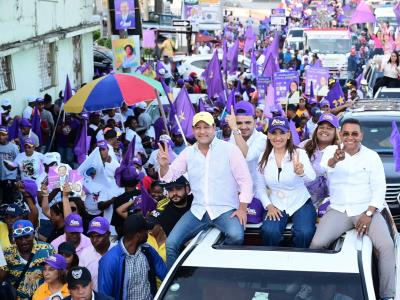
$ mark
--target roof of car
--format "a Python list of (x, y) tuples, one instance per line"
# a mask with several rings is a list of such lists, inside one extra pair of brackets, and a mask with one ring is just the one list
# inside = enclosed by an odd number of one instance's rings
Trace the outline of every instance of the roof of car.
[[(357, 257), (357, 243), (361, 243), (357, 239), (357, 235), (355, 231), (349, 231), (346, 235), (340, 251), (318, 251), (306, 249), (306, 250), (290, 248), (277, 248), (258, 246), (231, 246), (215, 247), (215, 245), (220, 238), (220, 231), (215, 228), (203, 235), (203, 239), (196, 245), (192, 244), (194, 248), (183, 262), (181, 266), (204, 267), (233, 268), (276, 270), (299, 271), (322, 272), (355, 273), (359, 272)], [(370, 243), (369, 238), (366, 243)]]

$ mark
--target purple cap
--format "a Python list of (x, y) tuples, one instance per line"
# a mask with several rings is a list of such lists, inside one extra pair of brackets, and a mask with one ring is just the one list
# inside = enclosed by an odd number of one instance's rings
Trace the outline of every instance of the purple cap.
[(32, 139), (31, 138), (28, 138), (24, 139), (24, 145), (26, 145), (35, 146), (35, 145)]
[(289, 131), (290, 130), (289, 123), (287, 119), (283, 117), (276, 117), (272, 119), (270, 119), (268, 130), (269, 133), (271, 133), (277, 129), (279, 129), (283, 131), (285, 133)]
[(247, 210), (247, 222), (253, 224), (257, 224), (263, 222), (264, 209), (262, 204), (260, 200), (255, 198), (253, 198), (252, 202), (248, 205)]
[(339, 123), (338, 118), (334, 115), (329, 113), (325, 113), (321, 115), (317, 123), (318, 125), (323, 122), (327, 122), (329, 123), (336, 128), (339, 128)]
[(181, 78), (177, 80), (177, 85), (183, 85), (184, 84), (184, 80)]
[(104, 140), (99, 141), (97, 143), (97, 147), (99, 147), (101, 149), (108, 149), (108, 145), (106, 141)]
[(253, 117), (255, 115), (255, 111), (254, 106), (249, 102), (245, 101), (241, 101), (235, 105), (235, 114), (239, 116), (249, 116)]
[(6, 126), (0, 126), (0, 133), (2, 134), (6, 134), (7, 135), (8, 134), (8, 130)]
[(65, 232), (71, 233), (75, 232), (82, 233), (83, 231), (83, 227), (82, 220), (81, 216), (75, 213), (71, 213), (65, 218), (64, 222), (65, 228)]
[(31, 127), (31, 124), (29, 120), (24, 118), (23, 117), (20, 121), (20, 127)]
[(36, 102), (39, 103), (44, 102), (44, 98), (40, 97), (38, 97), (37, 99), (36, 97)]
[(67, 268), (67, 264), (66, 260), (63, 255), (57, 253), (50, 256), (45, 259), (45, 263), (55, 269), (60, 270), (66, 270)]
[(321, 218), (327, 211), (330, 205), (330, 201), (328, 199), (328, 201), (322, 204), (318, 207), (318, 217)]
[(136, 165), (142, 166), (142, 160), (138, 157), (134, 157), (133, 160), (133, 164), (137, 164)]
[(319, 105), (322, 109), (323, 106), (327, 106), (326, 105), (330, 107), (330, 104), (328, 100), (324, 99), (325, 100), (320, 101)]
[(90, 221), (88, 229), (88, 234), (95, 232), (95, 233), (102, 234), (109, 232), (109, 223), (107, 219), (103, 217), (96, 217)]
[(25, 192), (26, 192), (32, 197), (35, 202), (37, 197), (38, 191), (38, 187), (35, 181), (34, 180), (26, 179), (24, 181), (23, 179), (23, 184)]

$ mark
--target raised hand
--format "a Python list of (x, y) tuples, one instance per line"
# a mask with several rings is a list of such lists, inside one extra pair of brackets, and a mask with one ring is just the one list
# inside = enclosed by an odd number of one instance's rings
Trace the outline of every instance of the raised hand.
[(159, 144), (158, 142), (159, 150), (157, 156), (157, 160), (160, 166), (163, 167), (168, 167), (169, 165), (169, 160), (168, 147), (166, 143), (162, 142), (160, 142)]
[(304, 167), (302, 163), (300, 161), (299, 156), (299, 152), (297, 151), (296, 150), (293, 156), (293, 165), (294, 171), (296, 174), (296, 175), (300, 176), (304, 175)]
[(341, 148), (341, 144), (339, 142), (338, 148), (335, 152), (333, 158), (335, 161), (336, 162), (343, 161), (345, 158), (345, 151)]
[(236, 130), (238, 129), (236, 121), (236, 118), (233, 106), (231, 106), (231, 110), (230, 114), (226, 116), (225, 120), (228, 124), (231, 129), (232, 130)]

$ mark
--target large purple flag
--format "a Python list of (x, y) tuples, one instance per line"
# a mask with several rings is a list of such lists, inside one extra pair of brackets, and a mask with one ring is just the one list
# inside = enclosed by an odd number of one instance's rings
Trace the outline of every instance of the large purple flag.
[(215, 50), (212, 58), (208, 64), (208, 65), (202, 76), (203, 76), (206, 82), (208, 95), (211, 99), (218, 95), (224, 90), (222, 77), (221, 70), (219, 63), (217, 51)]
[(330, 108), (335, 108), (339, 106), (344, 104), (345, 102), (344, 94), (339, 82), (339, 80), (337, 80), (334, 86), (331, 88), (326, 97), (326, 100), (328, 100), (330, 104)]
[(225, 75), (227, 73), (228, 65), (228, 50), (227, 43), (226, 39), (224, 39), (223, 44), (223, 52), (222, 63), (222, 67), (224, 71)]
[(376, 18), (371, 10), (371, 9), (367, 3), (363, 0), (361, 0), (357, 6), (356, 9), (352, 15), (349, 25), (355, 24), (370, 23), (374, 23), (376, 22)]
[(230, 74), (236, 74), (236, 73), (238, 69), (238, 64), (239, 46), (239, 40), (236, 40), (234, 44), (229, 50), (228, 54), (228, 58), (230, 62), (230, 66), (229, 71)]
[(289, 120), (289, 124), (290, 130), (292, 136), (293, 142), (293, 144), (297, 146), (298, 145), (300, 144), (300, 140), (299, 135), (296, 129), (295, 123), (291, 120)]
[(265, 61), (263, 69), (263, 76), (272, 78), (274, 73), (277, 72), (279, 72), (279, 66), (277, 69), (276, 59), (277, 58), (273, 56), (271, 52), (269, 52), (267, 58), (266, 56)]
[(135, 135), (129, 144), (123, 160), (121, 163), (121, 165), (123, 165), (128, 166), (131, 161), (133, 160), (135, 152), (136, 140), (136, 135)]
[(66, 82), (63, 95), (63, 99), (64, 105), (72, 96), (72, 90), (69, 79), (68, 74), (66, 77)]
[(140, 191), (141, 189), (141, 202), (140, 204), (143, 215), (146, 215), (147, 213), (152, 211), (156, 209), (157, 203), (151, 196), (148, 192), (144, 186), (143, 182), (141, 185)]
[(228, 97), (226, 106), (226, 110), (229, 115), (231, 112), (231, 107), (235, 108), (236, 104), (235, 93), (236, 89), (232, 89), (232, 90)]
[(191, 138), (193, 137), (192, 124), (193, 116), (195, 115), (195, 111), (192, 104), (185, 86), (183, 87), (176, 98), (174, 102), (174, 105), (176, 110), (176, 114), (181, 125), (183, 132), (182, 132), (186, 137)]
[(85, 160), (89, 150), (90, 144), (90, 137), (88, 137), (87, 130), (87, 115), (83, 117), (83, 126), (82, 126), (79, 138), (76, 143), (74, 148), (74, 152), (77, 158), (77, 160), (78, 164), (82, 164), (84, 160)]
[(37, 106), (35, 106), (33, 115), (32, 120), (32, 131), (38, 136), (40, 146), (42, 143), (41, 126), (41, 124), (40, 113)]
[(400, 26), (400, 2), (399, 2), (394, 6), (393, 10), (395, 14), (398, 25)]
[(393, 120), (392, 123), (392, 131), (390, 139), (390, 141), (393, 146), (393, 154), (395, 165), (395, 170), (396, 172), (400, 172), (400, 134), (397, 126), (396, 121)]
[(250, 67), (252, 76), (255, 78), (258, 76), (258, 69), (256, 57), (255, 50), (253, 50), (251, 56), (251, 60)]
[(9, 128), (8, 129), (8, 140), (11, 141), (17, 138), (18, 138), (19, 134), (20, 126), (20, 118), (14, 118), (13, 122)]
[(256, 36), (253, 31), (252, 26), (248, 26), (245, 35), (244, 53), (245, 56), (249, 54), (250, 50), (251, 50), (254, 48), (254, 44), (256, 40)]

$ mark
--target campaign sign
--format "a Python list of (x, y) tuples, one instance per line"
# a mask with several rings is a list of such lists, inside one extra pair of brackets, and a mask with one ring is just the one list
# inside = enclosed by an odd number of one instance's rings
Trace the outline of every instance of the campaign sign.
[(272, 81), (272, 78), (270, 77), (264, 76), (261, 76), (257, 77), (257, 89), (259, 101), (259, 103), (264, 103), (264, 98), (265, 100), (266, 93), (268, 86)]
[(293, 81), (297, 83), (298, 86), (299, 80), (299, 75), (297, 71), (289, 71), (287, 72), (278, 72), (274, 73), (273, 83), (274, 87), (276, 100), (281, 103), (286, 103), (286, 99), (288, 94), (290, 90), (290, 85)]
[(313, 83), (314, 95), (316, 96), (323, 95), (321, 94), (327, 90), (329, 91), (328, 83), (329, 75), (329, 69), (327, 68), (318, 68), (310, 67), (306, 72), (306, 94), (309, 95), (310, 93), (310, 86), (312, 81)]

